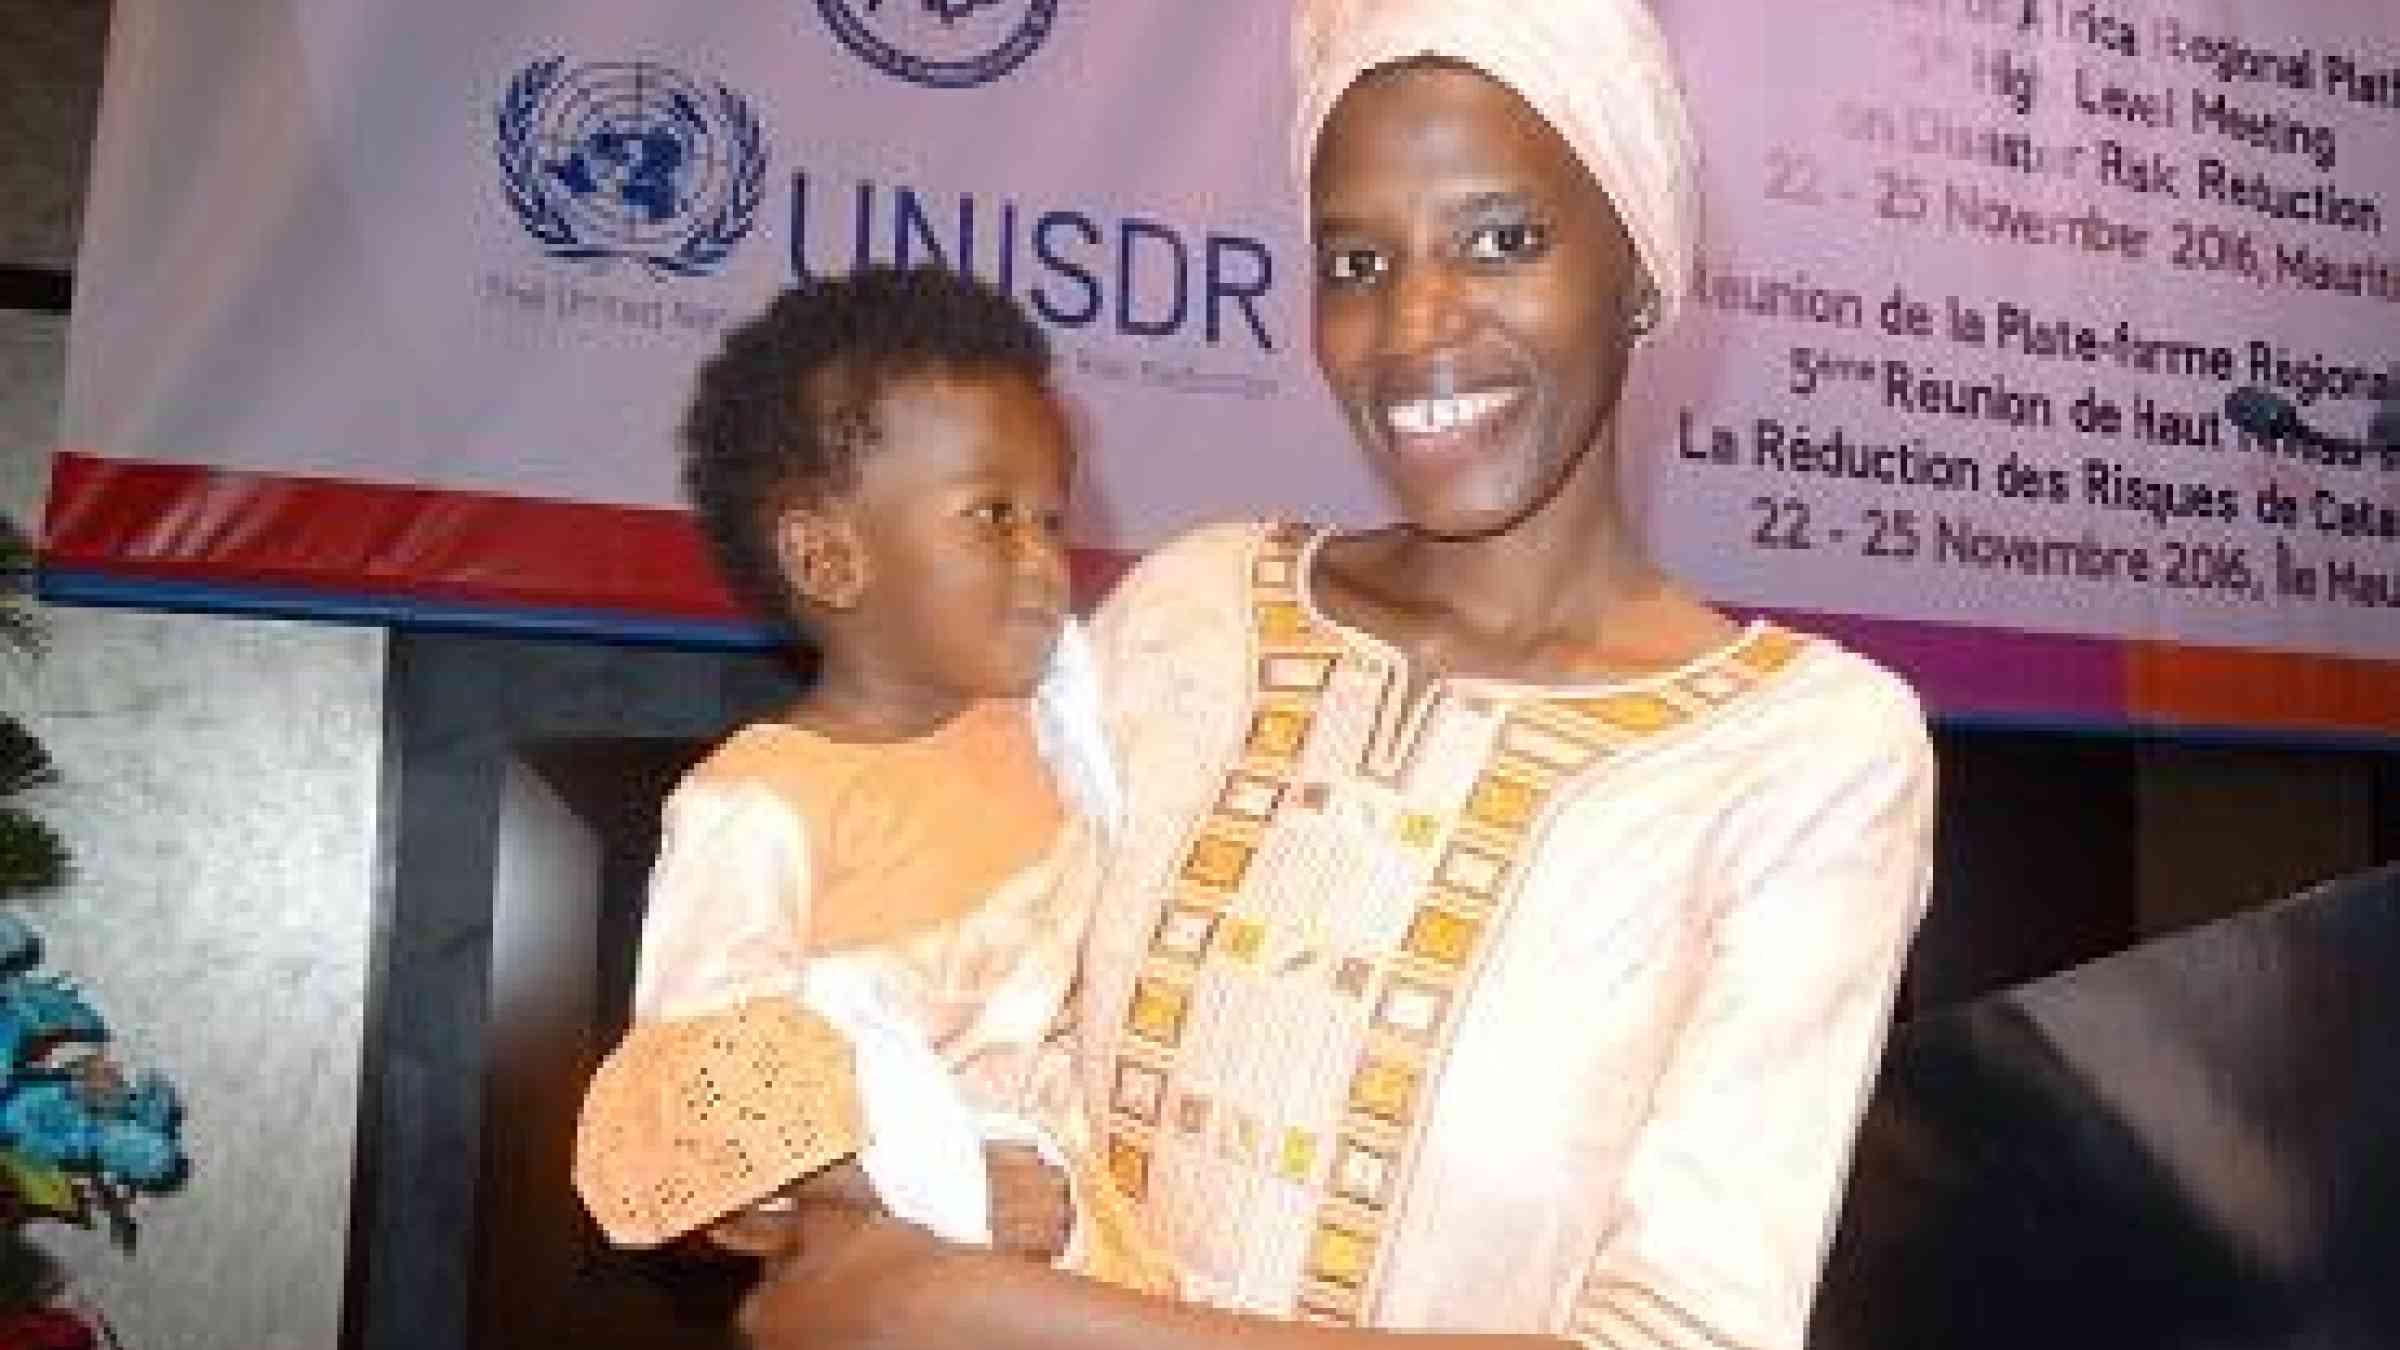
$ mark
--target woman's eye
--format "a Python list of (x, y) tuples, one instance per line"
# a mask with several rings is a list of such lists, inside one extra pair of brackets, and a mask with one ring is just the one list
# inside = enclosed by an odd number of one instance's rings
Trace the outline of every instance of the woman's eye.
[(1507, 262), (1538, 254), (1546, 241), (1542, 227), (1531, 222), (1510, 222), (1479, 226), (1470, 231), (1465, 240), (1464, 254), (1471, 260), (1478, 262)]
[(1335, 284), (1358, 284), (1378, 278), (1387, 270), (1388, 264), (1381, 254), (1369, 248), (1336, 248), (1326, 252), (1322, 265), (1324, 281)]
[(1011, 507), (1007, 503), (998, 501), (988, 501), (975, 504), (968, 512), (970, 518), (982, 524), (1000, 526), (1009, 523), (1013, 513)]

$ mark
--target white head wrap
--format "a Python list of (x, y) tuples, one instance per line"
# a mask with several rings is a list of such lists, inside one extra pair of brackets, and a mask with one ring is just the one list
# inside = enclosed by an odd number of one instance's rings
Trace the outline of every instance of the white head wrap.
[(1361, 75), (1382, 65), (1432, 56), (1471, 66), (1514, 90), (1562, 136), (1614, 203), (1637, 254), (1660, 293), (1661, 327), (1679, 311), (1689, 284), (1698, 229), (1697, 152), (1672, 57), (1644, 0), (1296, 0), (1292, 51), (1299, 99), (1293, 146), (1297, 178), (1305, 195), (1318, 138), (1337, 100)]

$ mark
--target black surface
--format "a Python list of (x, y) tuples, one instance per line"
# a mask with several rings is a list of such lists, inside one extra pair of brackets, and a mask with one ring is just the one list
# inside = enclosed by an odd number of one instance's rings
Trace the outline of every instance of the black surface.
[(1986, 1347), (2159, 1347), (2163, 1350), (2377, 1350), (2400, 1345), (2400, 868), (2387, 868), (1906, 1025), (1895, 1035), (1861, 1141), (1810, 1344), (1817, 1350), (1982, 1350)]

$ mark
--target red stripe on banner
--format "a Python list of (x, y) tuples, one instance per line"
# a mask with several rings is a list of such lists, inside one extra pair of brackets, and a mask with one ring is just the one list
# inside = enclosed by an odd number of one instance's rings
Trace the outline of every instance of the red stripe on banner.
[[(264, 474), (64, 453), (56, 458), (42, 545), (44, 566), (132, 577), (293, 588), (331, 593), (737, 621), (744, 615), (724, 589), (687, 512)], [(1131, 562), (1130, 554), (1086, 549), (1072, 559), (1076, 600), (1088, 608)]]
[(2226, 725), (2325, 731), (2366, 731), (2400, 735), (2400, 663), (2164, 643), (2128, 643), (2129, 710), (2149, 720), (2190, 725)]
[[(43, 547), (44, 566), (129, 578), (283, 588), (340, 597), (456, 602), (505, 608), (737, 622), (744, 618), (721, 586), (686, 512), (284, 476), (61, 453), (56, 460)], [(1808, 614), (1787, 616), (1796, 626), (1839, 638), (1902, 670), (1939, 714), (2379, 734), (2400, 733), (2400, 668), (2390, 663), (2010, 632), (1985, 628)], [(1078, 550), (1072, 559), (1076, 604), (1087, 611), (1125, 572), (1135, 555), (1113, 550)]]
[(63, 454), (56, 461), (44, 534), (44, 564), (130, 575), (553, 608), (619, 610), (687, 618), (731, 619), (741, 616), (714, 574), (696, 531), (682, 512), (274, 475)]

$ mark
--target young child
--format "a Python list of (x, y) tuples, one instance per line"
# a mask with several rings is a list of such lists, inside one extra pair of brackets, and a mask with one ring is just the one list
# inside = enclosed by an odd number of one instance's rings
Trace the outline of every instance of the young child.
[[(1003, 293), (941, 268), (877, 269), (788, 289), (702, 368), (683, 434), (686, 487), (729, 582), (801, 635), (818, 660), (814, 685), (782, 718), (741, 728), (681, 782), (667, 801), (636, 978), (633, 1027), (595, 1075), (583, 1109), (573, 1179), (612, 1242), (646, 1247), (699, 1231), (732, 1248), (774, 1256), (783, 1191), (853, 1157), (883, 1208), (957, 1242), (991, 1241), (986, 1145), (1032, 1144), (1072, 1180), (1075, 1237), (1063, 1263), (1120, 1284), (1167, 1287), (1091, 1153), (1065, 1065), (1038, 1068), (1070, 983), (1092, 888), (1074, 877), (1111, 808), (1113, 786), (1069, 603), (1062, 523), (1071, 469), (1066, 419), (1050, 385), (1047, 339)], [(1021, 1241), (1041, 1256), (1059, 1255), (1037, 1235)]]

